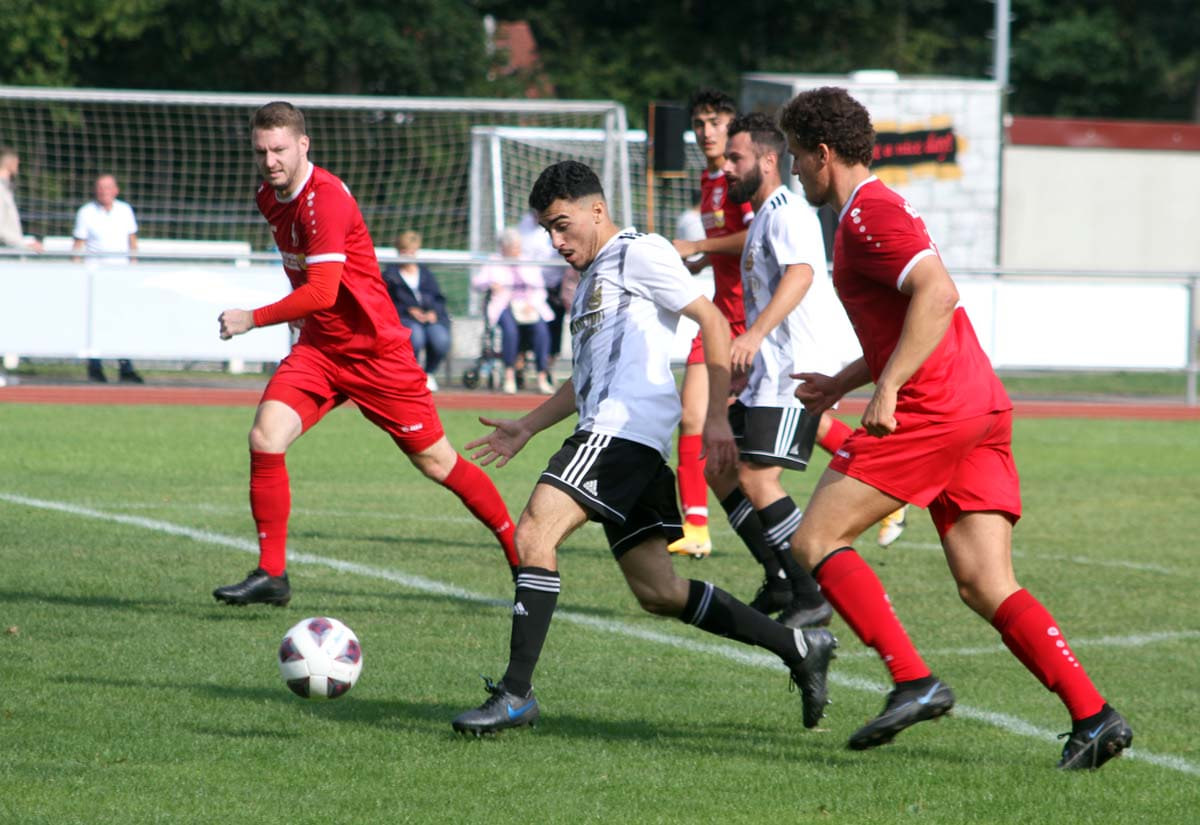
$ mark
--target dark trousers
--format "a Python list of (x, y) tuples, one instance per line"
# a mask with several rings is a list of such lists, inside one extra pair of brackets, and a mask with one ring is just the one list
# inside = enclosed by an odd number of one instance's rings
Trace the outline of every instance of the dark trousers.
[(506, 308), (498, 320), (502, 341), (502, 359), (507, 368), (515, 365), (518, 352), (522, 350), (522, 345), (533, 349), (538, 372), (547, 371), (550, 346), (550, 336), (547, 322), (539, 320), (531, 324), (518, 325), (510, 309)]
[(411, 319), (402, 319), (403, 325), (410, 330), (410, 339), (414, 353), (419, 361), (423, 350), (425, 355), (423, 368), (427, 374), (434, 374), (449, 352), (451, 344), (450, 330), (446, 324), (441, 323), (423, 324)]

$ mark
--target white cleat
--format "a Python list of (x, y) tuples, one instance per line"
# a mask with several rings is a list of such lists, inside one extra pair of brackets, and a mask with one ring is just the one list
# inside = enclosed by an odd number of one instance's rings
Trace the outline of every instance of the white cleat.
[(877, 540), (878, 545), (886, 548), (895, 542), (902, 534), (906, 526), (906, 516), (908, 507), (907, 503), (881, 520)]

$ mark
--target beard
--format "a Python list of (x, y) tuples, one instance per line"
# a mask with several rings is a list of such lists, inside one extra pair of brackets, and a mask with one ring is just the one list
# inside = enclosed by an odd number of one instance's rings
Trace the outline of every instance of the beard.
[(729, 189), (729, 198), (737, 203), (748, 203), (760, 187), (763, 179), (760, 168), (756, 165), (753, 170), (741, 178), (735, 183), (731, 183)]

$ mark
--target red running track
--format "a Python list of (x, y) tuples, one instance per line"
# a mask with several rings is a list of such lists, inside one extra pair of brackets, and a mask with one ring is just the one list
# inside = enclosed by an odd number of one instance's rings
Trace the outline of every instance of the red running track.
[[(262, 387), (231, 388), (219, 387), (118, 386), (73, 385), (16, 385), (0, 387), (0, 402), (32, 404), (244, 406), (255, 406), (261, 395)], [(1176, 420), (1200, 420), (1200, 406), (1190, 407), (1179, 402), (1170, 403), (1019, 400), (1014, 400), (1016, 416), (1032, 418), (1086, 418)], [(483, 391), (442, 391), (434, 395), (438, 409), (449, 410), (467, 409), (519, 411), (530, 410), (544, 400), (543, 396), (528, 394), (507, 395)], [(866, 403), (866, 398), (852, 398), (842, 401), (838, 413), (852, 417), (860, 415)]]

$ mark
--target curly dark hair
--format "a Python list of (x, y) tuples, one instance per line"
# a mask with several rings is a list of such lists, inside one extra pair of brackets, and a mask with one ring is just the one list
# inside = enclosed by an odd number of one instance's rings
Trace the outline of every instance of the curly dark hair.
[(599, 195), (604, 198), (603, 187), (595, 172), (588, 165), (572, 160), (566, 160), (553, 164), (543, 170), (532, 188), (528, 200), (530, 207), (539, 213), (544, 211), (555, 200), (564, 199), (573, 201), (588, 195)]
[(782, 161), (787, 153), (787, 146), (785, 136), (773, 119), (764, 113), (758, 112), (752, 112), (734, 118), (727, 127), (727, 135), (731, 138), (736, 134), (743, 132), (749, 133), (752, 142), (757, 146), (775, 153)]
[(705, 87), (695, 90), (688, 102), (688, 116), (694, 116), (699, 109), (710, 109), (716, 113), (727, 113), (733, 115), (737, 115), (737, 105), (734, 99), (726, 93), (714, 88)]
[(780, 124), (787, 135), (805, 149), (813, 150), (822, 143), (833, 149), (842, 160), (851, 164), (860, 163), (869, 167), (872, 161), (875, 133), (867, 110), (842, 87), (824, 87), (800, 93), (781, 109)]

